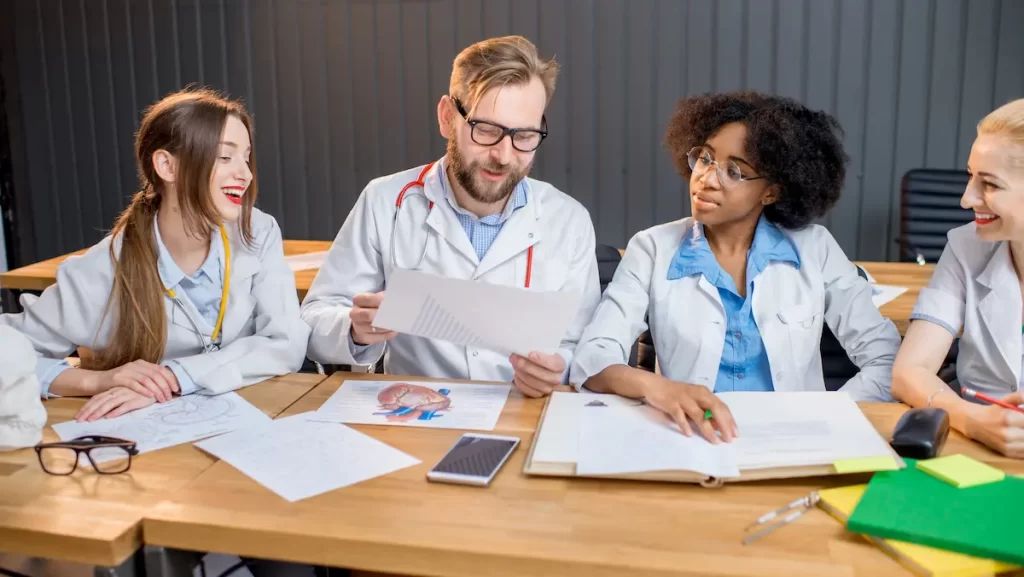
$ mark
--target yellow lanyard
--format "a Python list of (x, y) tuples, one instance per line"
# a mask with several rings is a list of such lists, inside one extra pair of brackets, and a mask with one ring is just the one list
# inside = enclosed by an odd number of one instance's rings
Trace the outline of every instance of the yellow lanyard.
[[(216, 342), (222, 326), (223, 319), (225, 314), (229, 291), (231, 271), (231, 257), (230, 246), (226, 230), (222, 223), (219, 227), (225, 254), (224, 275), (222, 286), (222, 295), (217, 320), (211, 338), (211, 342)], [(170, 298), (175, 299), (177, 295), (173, 289), (165, 287), (165, 292)]]

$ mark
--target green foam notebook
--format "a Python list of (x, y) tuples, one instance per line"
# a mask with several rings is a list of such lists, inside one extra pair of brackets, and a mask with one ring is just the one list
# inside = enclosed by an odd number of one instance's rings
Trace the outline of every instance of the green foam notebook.
[(1024, 479), (1010, 476), (1000, 482), (960, 489), (917, 469), (914, 462), (908, 459), (906, 469), (876, 473), (849, 520), (847, 527), (851, 531), (872, 536), (903, 541), (1011, 563), (1024, 564), (1024, 540), (1020, 529), (1024, 526)]

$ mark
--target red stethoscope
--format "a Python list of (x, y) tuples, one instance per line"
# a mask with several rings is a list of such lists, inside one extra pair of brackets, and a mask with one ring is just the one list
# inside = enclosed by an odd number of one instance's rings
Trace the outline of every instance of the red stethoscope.
[[(436, 164), (432, 162), (424, 167), (420, 173), (417, 179), (406, 184), (401, 190), (396, 200), (396, 211), (393, 219), (391, 235), (391, 259), (393, 268), (400, 268), (397, 262), (394, 242), (397, 223), (405, 195), (411, 188), (418, 187), (423, 188), (425, 185), (424, 179), (429, 170)], [(526, 288), (530, 288), (532, 272), (533, 254), (533, 248), (532, 244), (527, 251), (527, 265), (524, 286)], [(418, 269), (422, 262), (425, 255), (426, 247), (425, 245), (417, 264), (413, 269)], [(427, 199), (424, 194), (424, 199), (428, 200), (428, 211), (434, 207), (434, 202)]]

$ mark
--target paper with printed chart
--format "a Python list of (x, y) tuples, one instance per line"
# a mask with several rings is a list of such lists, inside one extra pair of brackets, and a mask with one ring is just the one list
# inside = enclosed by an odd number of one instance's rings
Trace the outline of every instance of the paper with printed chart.
[(263, 486), (289, 501), (293, 502), (357, 483), (415, 465), (421, 461), (371, 437), (339, 423), (308, 420), (312, 413), (304, 413), (260, 424), (197, 443), (197, 447), (225, 461)]
[(556, 352), (579, 307), (580, 295), (574, 291), (542, 292), (515, 287), (501, 286), (478, 281), (446, 278), (416, 271), (396, 269), (389, 278), (384, 298), (375, 317), (374, 324), (376, 328), (473, 347), (482, 347), (506, 355), (516, 353), (525, 356), (534, 351), (550, 354)]
[(372, 381), (348, 380), (318, 409), (310, 415), (309, 419), (348, 423), (459, 429), (493, 430), (506, 402), (511, 386), (507, 384), (475, 384), (450, 382), (394, 381)]
[(193, 394), (177, 397), (163, 403), (157, 403), (112, 419), (101, 419), (90, 422), (71, 421), (57, 424), (52, 427), (63, 441), (86, 435), (105, 435), (135, 441), (139, 452), (143, 453), (226, 433), (255, 424), (265, 423), (272, 419), (236, 393), (229, 392), (214, 396)]
[(285, 259), (292, 271), (297, 272), (305, 270), (318, 269), (322, 267), (325, 261), (327, 255), (327, 251), (315, 252), (286, 256)]

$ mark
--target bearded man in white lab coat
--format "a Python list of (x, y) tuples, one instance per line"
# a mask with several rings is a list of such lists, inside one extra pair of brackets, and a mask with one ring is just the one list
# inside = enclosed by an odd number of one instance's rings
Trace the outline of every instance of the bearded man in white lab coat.
[[(533, 44), (518, 35), (485, 40), (463, 50), (454, 61), (449, 92), (441, 97), (437, 109), (440, 132), (448, 141), (446, 155), (436, 162), (372, 180), (365, 188), (342, 227), (302, 305), (302, 317), (311, 327), (308, 357), (322, 363), (374, 365), (383, 353), (386, 373), (511, 382), (525, 395), (540, 398), (565, 381), (576, 344), (598, 301), (600, 292), (595, 251), (595, 232), (588, 212), (581, 204), (549, 184), (528, 177), (536, 153), (548, 132), (544, 112), (554, 92), (558, 66), (553, 60), (541, 60)], [(440, 276), (543, 291), (577, 291), (582, 303), (556, 352), (506, 356), (485, 349), (379, 330), (372, 325), (387, 288), (388, 279), (396, 269), (414, 269)]]

